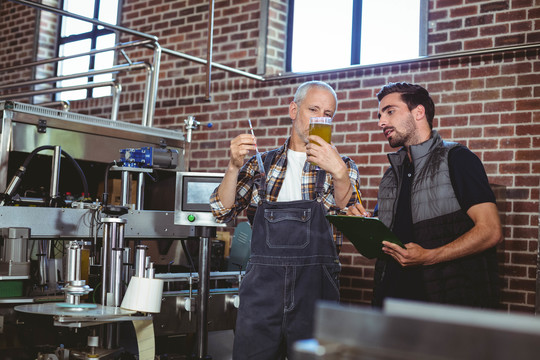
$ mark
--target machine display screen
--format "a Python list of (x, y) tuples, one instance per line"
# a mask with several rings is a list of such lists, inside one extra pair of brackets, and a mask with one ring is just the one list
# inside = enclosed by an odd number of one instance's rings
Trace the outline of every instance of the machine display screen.
[(183, 180), (182, 199), (182, 211), (204, 211), (211, 212), (209, 201), (211, 195), (214, 190), (221, 182), (222, 178), (216, 177), (185, 176), (184, 176)]

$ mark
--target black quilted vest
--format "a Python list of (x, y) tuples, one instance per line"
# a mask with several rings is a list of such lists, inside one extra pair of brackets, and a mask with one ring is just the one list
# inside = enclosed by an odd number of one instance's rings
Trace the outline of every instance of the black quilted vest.
[[(448, 152), (460, 144), (443, 141), (437, 132), (433, 130), (431, 139), (421, 144), (410, 147), (415, 170), (411, 191), (411, 205), (413, 217), (413, 235), (416, 243), (425, 248), (436, 248), (451, 242), (472, 228), (474, 224), (458, 203), (452, 186), (448, 164)], [(498, 304), (498, 284), (496, 249), (492, 248), (481, 253), (442, 263), (423, 267), (422, 274), (428, 301), (440, 303), (490, 308), (495, 308)], [(404, 148), (388, 156), (391, 166), (384, 175), (380, 185), (378, 199), (379, 219), (392, 229), (395, 208), (399, 197), (401, 167), (407, 154)], [(383, 279), (387, 260), (381, 259), (376, 262), (375, 273), (374, 305), (381, 305), (382, 299), (377, 287)]]

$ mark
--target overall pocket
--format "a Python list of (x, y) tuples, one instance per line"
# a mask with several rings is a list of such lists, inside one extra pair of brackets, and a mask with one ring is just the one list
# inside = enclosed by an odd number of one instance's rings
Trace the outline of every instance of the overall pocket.
[(310, 232), (312, 213), (312, 209), (292, 208), (286, 209), (265, 209), (264, 213), (266, 232), (266, 243), (269, 248), (294, 249), (301, 249), (307, 247), (310, 242)]

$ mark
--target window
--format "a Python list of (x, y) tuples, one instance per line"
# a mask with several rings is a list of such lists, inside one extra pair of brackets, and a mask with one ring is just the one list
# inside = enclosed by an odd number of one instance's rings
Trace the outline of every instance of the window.
[(288, 44), (286, 70), (296, 72), (316, 71), (342, 68), (358, 64), (365, 65), (410, 59), (426, 55), (427, 37), (427, 0), (337, 0), (333, 1), (323, 0), (289, 0)]
[[(103, 49), (113, 47), (116, 43), (116, 34), (112, 30), (70, 17), (62, 16), (58, 52), (59, 56), (69, 56), (87, 52), (96, 49)], [(119, 0), (63, 0), (63, 10), (111, 24), (116, 25), (118, 21)], [(115, 57), (114, 51), (99, 52), (93, 56), (86, 55), (65, 60), (58, 63), (57, 72), (58, 76), (75, 74), (89, 71), (109, 68), (113, 66)], [(97, 97), (111, 95), (111, 87), (101, 87), (99, 88), (67, 91), (57, 94), (57, 100), (68, 100), (83, 99), (89, 97)], [(86, 84), (90, 82), (101, 82), (113, 80), (113, 74), (102, 74), (97, 76), (62, 80), (57, 83), (58, 88)]]

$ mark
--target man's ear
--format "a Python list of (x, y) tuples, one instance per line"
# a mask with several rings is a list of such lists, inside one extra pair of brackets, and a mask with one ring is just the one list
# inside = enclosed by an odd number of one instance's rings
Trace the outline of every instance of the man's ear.
[(295, 120), (297, 116), (298, 109), (298, 105), (293, 101), (292, 101), (289, 106), (289, 115), (292, 120)]
[(418, 121), (423, 120), (426, 116), (425, 111), (425, 107), (422, 105), (416, 105), (418, 106), (414, 109), (413, 109), (412, 113), (416, 121)]

